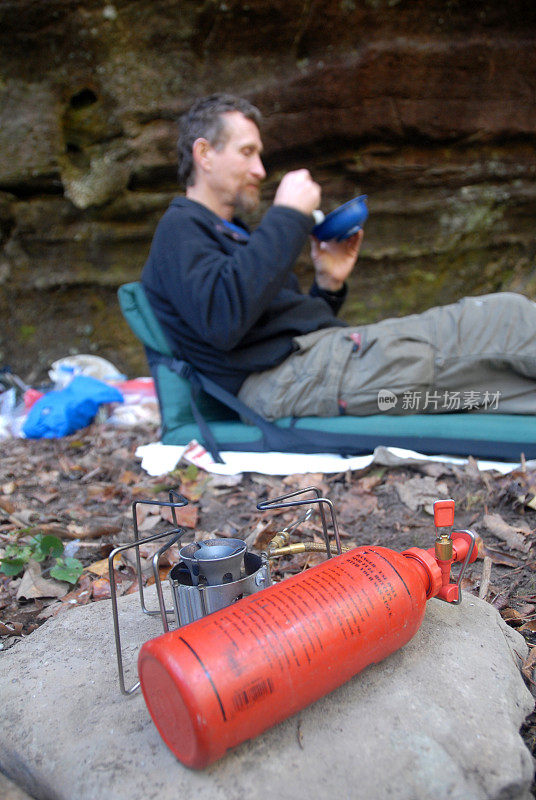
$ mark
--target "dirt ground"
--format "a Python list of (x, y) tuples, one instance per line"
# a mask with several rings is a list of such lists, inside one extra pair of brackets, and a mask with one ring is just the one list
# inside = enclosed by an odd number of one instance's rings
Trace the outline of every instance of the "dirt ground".
[[(77, 434), (57, 440), (4, 440), (0, 445), (0, 561), (0, 649), (14, 646), (52, 616), (69, 612), (70, 607), (110, 597), (106, 558), (114, 545), (133, 540), (132, 501), (155, 500), (153, 505), (140, 504), (136, 509), (141, 537), (171, 528), (171, 513), (157, 501), (168, 501), (170, 488), (182, 493), (190, 503), (177, 511), (179, 524), (187, 530), (184, 541), (216, 535), (244, 538), (253, 549), (263, 549), (275, 533), (299, 518), (303, 511), (257, 511), (257, 503), (312, 484), (334, 503), (343, 545), (379, 544), (399, 551), (414, 546), (432, 548), (435, 536), (431, 507), (434, 500), (452, 497), (456, 502), (455, 528), (472, 528), (481, 539), (479, 559), (469, 567), (462, 583), (464, 591), (480, 595), (497, 608), (505, 620), (524, 635), (530, 650), (522, 671), (533, 693), (536, 651), (536, 465), (530, 463), (505, 476), (497, 472), (480, 472), (474, 461), (462, 467), (436, 463), (390, 468), (374, 466), (358, 472), (343, 472), (333, 475), (297, 475), (279, 479), (250, 473), (233, 479), (210, 476), (185, 463), (165, 477), (152, 478), (142, 471), (135, 453), (137, 446), (157, 439), (155, 427), (120, 429), (95, 424)], [(324, 559), (322, 553), (308, 553), (274, 560), (272, 568), (276, 581)], [(116, 562), (115, 576), (120, 594), (138, 590), (133, 558), (123, 557)], [(322, 541), (322, 530), (317, 513), (292, 536), (292, 541)], [(530, 717), (522, 732), (531, 752), (536, 753), (536, 716)], [(151, 582), (151, 558), (157, 546), (153, 545), (141, 550), (144, 582)], [(178, 557), (175, 547), (170, 560)]]

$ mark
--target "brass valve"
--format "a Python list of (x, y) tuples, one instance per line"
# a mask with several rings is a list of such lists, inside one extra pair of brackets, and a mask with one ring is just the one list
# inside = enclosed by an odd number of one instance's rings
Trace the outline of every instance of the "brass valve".
[(453, 557), (453, 545), (450, 533), (446, 532), (440, 534), (435, 541), (435, 555), (438, 560), (443, 561), (451, 560)]
[(268, 551), (271, 555), (275, 551), (280, 549), (289, 545), (291, 534), (304, 522), (310, 519), (313, 513), (313, 509), (308, 509), (304, 516), (277, 533), (269, 543), (268, 547)]

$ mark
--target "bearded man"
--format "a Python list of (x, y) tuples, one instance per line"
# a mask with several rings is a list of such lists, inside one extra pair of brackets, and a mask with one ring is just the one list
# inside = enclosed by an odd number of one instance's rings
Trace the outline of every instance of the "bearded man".
[[(142, 276), (143, 287), (174, 353), (269, 419), (292, 416), (378, 413), (378, 395), (394, 397), (390, 412), (401, 413), (463, 410), (460, 404), (441, 405), (438, 399), (470, 392), (474, 400), (472, 409), (508, 413), (536, 413), (536, 304), (519, 294), (505, 293), (469, 298), (416, 315), (351, 328), (336, 317), (347, 294), (346, 280), (355, 266), (363, 238), (363, 230), (344, 241), (320, 242), (312, 237), (311, 255), (316, 277), (308, 294), (302, 294), (292, 268), (315, 226), (314, 211), (320, 207), (321, 190), (306, 168), (290, 172), (282, 178), (271, 206), (252, 233), (237, 214), (254, 210), (259, 201), (260, 185), (266, 174), (262, 162), (261, 118), (259, 110), (243, 99), (221, 94), (199, 99), (182, 119), (179, 140), (179, 179), (185, 188), (185, 197), (175, 198), (159, 223)], [(399, 403), (410, 394), (437, 399), (426, 407)]]

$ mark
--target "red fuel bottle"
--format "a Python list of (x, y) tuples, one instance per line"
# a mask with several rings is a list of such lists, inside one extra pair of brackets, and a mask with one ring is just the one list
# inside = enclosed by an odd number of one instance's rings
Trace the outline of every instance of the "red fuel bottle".
[(416, 548), (400, 553), (378, 546), (359, 547), (261, 591), (222, 610), (145, 643), (141, 649), (138, 664), (141, 687), (153, 721), (169, 748), (187, 767), (202, 768), (221, 757), (230, 748), (253, 737), (335, 689), (371, 663), (378, 662), (407, 643), (417, 631), (423, 620), (427, 598), (439, 596), (452, 602), (458, 602), (458, 586), (450, 582), (450, 565), (455, 560), (474, 561), (478, 551), (471, 552), (474, 536), (466, 532), (452, 533), (450, 556), (444, 545), (438, 556), (437, 547), (428, 551)]

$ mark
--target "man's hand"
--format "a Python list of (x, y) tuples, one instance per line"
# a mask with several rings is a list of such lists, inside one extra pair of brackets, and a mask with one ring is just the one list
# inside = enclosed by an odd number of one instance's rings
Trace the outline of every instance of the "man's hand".
[(320, 205), (321, 191), (320, 186), (312, 180), (312, 177), (307, 169), (300, 169), (286, 174), (282, 179), (277, 190), (274, 200), (274, 205), (281, 205), (293, 208), (309, 216)]
[(339, 242), (335, 240), (324, 242), (312, 237), (311, 254), (316, 273), (315, 277), (317, 285), (324, 290), (333, 292), (339, 291), (354, 268), (364, 236), (363, 230), (361, 230), (346, 240)]

